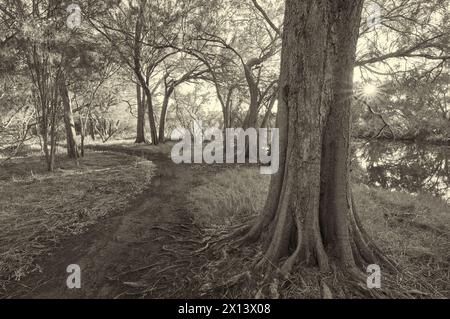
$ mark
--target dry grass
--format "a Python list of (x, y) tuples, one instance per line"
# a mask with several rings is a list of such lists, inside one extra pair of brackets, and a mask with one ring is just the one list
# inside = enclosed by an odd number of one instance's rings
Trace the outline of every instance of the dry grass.
[[(450, 246), (449, 242), (450, 206), (442, 200), (426, 194), (415, 196), (405, 193), (370, 188), (361, 184), (357, 184), (353, 187), (359, 214), (369, 233), (384, 251), (404, 269), (404, 275), (399, 275), (393, 279), (389, 277), (390, 284), (411, 292), (411, 297), (450, 297)], [(268, 190), (269, 178), (259, 174), (258, 168), (241, 168), (220, 173), (202, 185), (192, 190), (190, 194), (197, 222), (204, 226), (213, 224), (219, 230), (235, 222), (260, 213)], [(282, 293), (284, 298), (321, 298), (320, 283), (323, 279), (336, 283), (332, 288), (337, 297), (359, 297), (350, 290), (337, 283), (345, 282), (345, 278), (327, 278), (327, 274), (312, 275), (315, 273), (305, 269), (282, 284)], [(220, 286), (229, 281), (235, 274), (242, 273), (253, 261), (255, 254), (261, 253), (259, 247), (245, 247), (239, 249), (239, 256), (235, 264), (231, 257), (224, 252), (220, 253), (222, 261), (211, 260), (210, 267), (205, 268), (201, 278), (205, 282)], [(234, 298), (255, 297), (253, 287), (239, 287), (239, 289), (226, 289), (222, 296)]]
[(117, 139), (113, 140), (110, 140), (104, 143), (98, 140), (94, 141), (90, 141), (87, 145), (87, 147), (94, 147), (97, 149), (105, 148), (106, 149), (113, 149), (116, 147), (122, 150), (132, 150), (137, 152), (142, 151), (142, 153), (162, 154), (169, 155), (173, 146), (176, 142), (168, 142), (156, 145), (149, 144), (145, 143), (135, 144), (133, 140), (129, 139)]
[[(442, 200), (427, 194), (420, 194), (416, 196), (401, 192), (393, 192), (377, 188), (370, 188), (364, 185), (357, 185), (354, 190), (359, 213), (369, 233), (390, 257), (398, 263), (409, 274), (417, 278), (425, 278), (435, 290), (436, 294), (440, 293), (450, 298), (450, 206)], [(419, 285), (415, 289), (420, 290)]]
[(50, 252), (63, 238), (84, 232), (88, 227), (109, 214), (124, 209), (131, 198), (140, 193), (149, 182), (154, 170), (153, 163), (140, 158), (113, 153), (88, 152), (85, 157), (78, 162), (64, 158), (58, 158), (58, 169), (52, 173), (45, 172), (43, 160), (38, 157), (16, 158), (5, 164), (0, 173), (0, 284), (19, 279), (30, 272), (40, 271), (36, 261), (37, 257)]
[(246, 167), (244, 168), (232, 169), (217, 173), (213, 179), (203, 178), (202, 185), (195, 188), (190, 194), (193, 205), (192, 208), (195, 212), (194, 217), (196, 223), (202, 226), (228, 226), (249, 216), (257, 214), (262, 210), (264, 203), (263, 199), (267, 191), (268, 184), (271, 178), (267, 175), (261, 175), (257, 169)]

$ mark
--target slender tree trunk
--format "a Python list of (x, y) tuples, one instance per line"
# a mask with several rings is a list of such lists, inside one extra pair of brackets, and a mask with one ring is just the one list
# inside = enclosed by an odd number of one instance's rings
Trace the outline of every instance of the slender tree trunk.
[(259, 106), (258, 102), (259, 92), (257, 84), (254, 81), (253, 76), (250, 68), (246, 68), (245, 72), (249, 89), (250, 99), (250, 103), (248, 112), (244, 121), (244, 129), (251, 128), (257, 128), (258, 110)]
[(142, 99), (141, 87), (140, 84), (136, 84), (137, 109), (137, 130), (135, 143), (144, 143), (145, 141), (145, 132), (144, 128), (145, 118), (145, 110), (144, 105)]
[[(42, 127), (41, 136), (42, 134), (42, 142), (45, 159), (46, 163), (48, 164), (50, 161), (50, 155), (48, 139), (48, 127)], [(51, 171), (50, 166), (51, 165), (47, 165), (47, 170)]]
[[(138, 80), (141, 85), (141, 89), (143, 89), (147, 106), (149, 122), (150, 130), (151, 140), (154, 145), (157, 145), (159, 141), (156, 128), (152, 98), (152, 93), (144, 77), (141, 72), (140, 62), (139, 58), (135, 57), (135, 74)], [(144, 102), (141, 103), (144, 105)]]
[(230, 88), (229, 89), (226, 98), (225, 103), (225, 107), (223, 107), (224, 129), (229, 128), (231, 127), (232, 120), (231, 117), (233, 105), (233, 93), (237, 88), (236, 84)]
[(149, 88), (146, 86), (144, 89), (146, 97), (146, 101), (147, 105), (149, 122), (150, 128), (150, 132), (152, 143), (157, 146), (159, 142), (156, 128), (156, 124), (154, 114), (153, 103), (152, 98), (152, 94)]
[[(143, 118), (144, 124), (145, 122), (145, 111), (146, 99), (146, 95), (144, 90), (140, 90), (142, 91), (141, 99), (141, 103), (144, 115)], [(144, 126), (145, 128), (145, 123)]]
[(80, 119), (80, 145), (79, 152), (81, 157), (84, 157), (85, 152), (84, 151), (84, 143), (86, 135), (87, 129), (87, 120), (85, 121), (84, 122), (81, 114)]
[(165, 126), (167, 111), (170, 98), (174, 90), (174, 88), (172, 85), (167, 88), (166, 88), (162, 106), (160, 118), (159, 133), (159, 142), (164, 144), (165, 140)]
[(90, 118), (89, 121), (89, 130), (91, 138), (94, 142), (95, 139), (95, 126), (94, 122), (92, 118)]
[(353, 272), (360, 264), (374, 262), (376, 249), (365, 233), (354, 211), (349, 184), (349, 168), (350, 110), (352, 90), (352, 77), (362, 4), (363, 0), (311, 0), (305, 1), (287, 0), (286, 5), (281, 63), (280, 93), (278, 106), (277, 125), (280, 129), (280, 169), (272, 178), (264, 212), (245, 238), (250, 241), (264, 238), (266, 250), (261, 265), (268, 261), (276, 264), (286, 257), (281, 270), (288, 272), (301, 262), (306, 264), (317, 265), (323, 270), (329, 269), (330, 262), (338, 264), (344, 269)]
[(83, 150), (85, 150), (84, 146), (85, 136), (84, 132), (81, 133), (80, 149), (80, 153), (81, 157), (84, 157), (85, 153), (85, 151)]
[(147, 106), (149, 122), (151, 139), (153, 144), (156, 145), (159, 143), (156, 127), (156, 123), (155, 121), (154, 112), (152, 98), (152, 93), (147, 85), (145, 79), (142, 75), (140, 71), (140, 64), (136, 59), (135, 62), (137, 65), (136, 70), (135, 68), (135, 73), (141, 85), (141, 87), (144, 91)]
[(39, 133), (42, 137), (42, 146), (48, 171), (53, 171), (54, 165), (54, 141), (55, 127), (54, 123), (55, 115), (54, 116), (57, 100), (57, 88), (52, 90), (50, 76), (49, 72), (45, 71), (49, 66), (44, 57), (45, 53), (40, 54), (36, 44), (32, 44), (31, 53), (27, 60), (28, 66), (35, 75), (32, 79), (36, 89), (37, 102), (39, 106), (35, 108), (38, 112), (39, 122)]
[(48, 167), (48, 171), (53, 171), (55, 166), (56, 148), (56, 135), (57, 119), (58, 107), (59, 103), (58, 98), (58, 91), (57, 84), (55, 83), (53, 98), (50, 103), (51, 104), (50, 121), (50, 155), (47, 163)]
[(66, 132), (67, 147), (67, 151), (69, 158), (75, 158), (75, 159), (79, 157), (78, 147), (75, 138), (76, 133), (75, 132), (75, 126), (69, 97), (68, 90), (66, 85), (65, 76), (61, 73), (59, 80), (59, 93), (61, 97), (61, 101), (63, 105), (64, 113), (64, 120)]
[(270, 101), (267, 109), (263, 119), (260, 126), (261, 128), (265, 128), (267, 126), (271, 116), (273, 107), (275, 103), (277, 100), (277, 96), (278, 95), (274, 94)]
[(133, 50), (134, 70), (135, 75), (139, 83), (145, 94), (148, 112), (151, 139), (153, 144), (156, 145), (159, 143), (156, 129), (156, 125), (152, 101), (152, 93), (149, 88), (147, 82), (142, 73), (141, 58), (141, 52), (142, 46), (141, 39), (143, 26), (144, 12), (144, 8), (146, 4), (146, 1), (141, 1), (139, 8), (139, 14), (136, 22), (135, 29), (135, 41)]
[(227, 106), (225, 107), (224, 107), (222, 112), (223, 118), (223, 129), (230, 128), (229, 115), (229, 111)]

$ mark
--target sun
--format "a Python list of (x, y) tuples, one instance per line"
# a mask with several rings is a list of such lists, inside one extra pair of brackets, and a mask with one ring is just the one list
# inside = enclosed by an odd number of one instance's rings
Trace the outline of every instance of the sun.
[(363, 92), (365, 96), (371, 98), (371, 97), (375, 97), (378, 93), (378, 87), (373, 84), (366, 84), (363, 88)]
[(374, 103), (378, 103), (383, 101), (386, 97), (386, 93), (384, 89), (384, 85), (377, 82), (371, 81), (366, 82), (357, 84), (354, 93), (354, 97), (358, 100), (366, 102)]

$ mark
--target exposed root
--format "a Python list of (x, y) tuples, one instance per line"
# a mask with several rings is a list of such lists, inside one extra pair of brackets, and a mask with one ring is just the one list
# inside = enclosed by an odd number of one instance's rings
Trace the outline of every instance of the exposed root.
[(333, 295), (330, 288), (328, 286), (325, 281), (321, 281), (322, 295), (322, 299), (333, 299)]
[[(202, 280), (209, 283), (202, 286), (202, 292), (204, 296), (215, 296), (219, 295), (225, 298), (288, 298), (292, 296), (310, 298), (426, 298), (440, 295), (431, 285), (403, 271), (387, 257), (382, 252), (368, 236), (354, 211), (352, 211), (353, 219), (351, 223), (353, 240), (352, 247), (358, 267), (343, 267), (339, 259), (326, 257), (329, 264), (327, 271), (321, 270), (317, 263), (314, 268), (308, 263), (303, 262), (305, 238), (301, 232), (294, 232), (296, 246), (291, 248), (291, 254), (274, 264), (263, 252), (264, 248), (260, 245), (243, 245), (243, 239), (250, 228), (247, 223), (237, 225), (230, 231), (222, 230), (219, 235), (211, 237), (206, 245), (195, 252), (204, 254), (209, 262), (200, 269), (206, 276)], [(364, 268), (370, 263), (378, 263), (382, 268), (382, 289), (369, 289), (367, 285), (367, 275)], [(295, 227), (301, 230), (303, 226), (301, 219), (294, 216)], [(317, 253), (313, 254), (317, 262)]]

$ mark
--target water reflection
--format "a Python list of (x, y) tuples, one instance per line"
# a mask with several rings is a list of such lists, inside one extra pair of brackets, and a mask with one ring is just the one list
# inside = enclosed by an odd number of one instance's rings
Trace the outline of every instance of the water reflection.
[(379, 141), (373, 141), (369, 142), (357, 142), (353, 153), (354, 157), (366, 173), (369, 185), (380, 186), (387, 189), (404, 190), (412, 193), (427, 192), (443, 198), (450, 201), (450, 147), (446, 146), (427, 145), (411, 143)]

